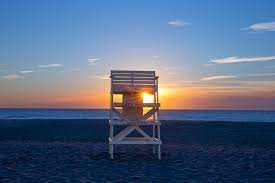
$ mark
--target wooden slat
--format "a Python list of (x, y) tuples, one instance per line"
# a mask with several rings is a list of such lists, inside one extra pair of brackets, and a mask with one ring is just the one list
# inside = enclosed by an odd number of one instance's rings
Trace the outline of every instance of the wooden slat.
[(118, 83), (120, 84), (115, 84), (111, 87), (113, 87), (113, 91), (118, 90), (125, 90), (125, 89), (129, 91), (133, 91), (134, 93), (134, 91), (147, 90), (153, 91), (156, 90), (156, 86), (154, 85), (149, 84), (147, 85), (141, 84), (137, 84), (133, 85), (128, 83)]
[(154, 140), (150, 141), (146, 140), (135, 140), (137, 139), (131, 140), (130, 139), (128, 140), (119, 141), (113, 140), (115, 141), (109, 140), (110, 145), (111, 144), (147, 144), (160, 145), (162, 144), (161, 140)]
[(123, 85), (125, 84), (132, 85), (151, 85), (149, 86), (154, 85), (156, 85), (154, 81), (130, 81), (124, 80), (120, 80), (118, 81), (114, 81), (113, 80), (112, 85), (124, 84)]
[(119, 74), (113, 74), (112, 72), (111, 77), (132, 77), (132, 74), (131, 73), (125, 74), (126, 73), (122, 74), (117, 73)]
[(133, 121), (129, 122), (122, 120), (109, 120), (109, 123), (113, 125), (136, 125), (141, 126), (139, 125), (146, 126), (160, 126), (161, 124), (161, 122), (159, 121), (145, 120), (147, 121)]
[(111, 77), (155, 77), (155, 71), (133, 71), (117, 70), (112, 70), (111, 73)]
[(113, 77), (113, 81), (122, 80), (132, 80), (132, 79), (136, 81), (149, 81), (147, 80), (151, 81), (155, 81), (155, 77), (132, 77), (134, 78), (130, 77), (127, 78), (123, 77)]
[(123, 81), (113, 81), (113, 84), (124, 84), (139, 85), (153, 85), (156, 83), (152, 81), (132, 81), (134, 82), (125, 80)]
[(126, 77), (128, 78), (124, 77), (113, 77), (113, 81), (122, 80), (131, 80), (132, 82), (132, 77)]
[(133, 84), (155, 84), (155, 81), (149, 81), (151, 80), (145, 81), (139, 81), (133, 80)]
[(130, 80), (120, 80), (116, 81), (113, 81), (113, 84), (120, 84), (121, 83), (132, 84), (132, 81)]
[(142, 73), (151, 74), (155, 74), (155, 71), (136, 71), (128, 70), (130, 71), (124, 70), (111, 70), (111, 73)]
[(157, 79), (154, 77), (133, 77), (133, 80), (148, 81), (146, 80), (154, 81)]
[(128, 78), (133, 77), (150, 77), (154, 78), (156, 76), (153, 74), (111, 74), (111, 77), (130, 77)]
[(127, 84), (114, 84), (113, 83), (112, 88), (113, 93), (118, 94), (126, 93), (131, 92), (143, 92), (141, 91), (148, 92), (155, 92), (157, 90), (157, 86), (155, 85), (132, 85), (134, 86)]
[(146, 103), (138, 104), (134, 104), (130, 103), (132, 104), (122, 103), (113, 103), (113, 106), (116, 107), (132, 106), (134, 107), (135, 106), (150, 107), (160, 107), (160, 103)]

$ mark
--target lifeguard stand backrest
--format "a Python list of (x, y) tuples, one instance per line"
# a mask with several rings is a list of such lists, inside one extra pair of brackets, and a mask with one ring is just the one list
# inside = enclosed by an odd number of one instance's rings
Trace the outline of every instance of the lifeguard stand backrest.
[(139, 93), (124, 93), (122, 99), (123, 97), (123, 104), (124, 104), (122, 108), (122, 113), (127, 119), (132, 121), (136, 121), (141, 119), (143, 115), (143, 108), (142, 104), (143, 102), (142, 95)]
[(111, 71), (112, 85), (112, 89), (113, 93), (124, 94), (122, 93), (127, 93), (140, 92), (138, 93), (145, 92), (152, 93), (156, 91), (157, 87), (156, 86), (156, 78), (155, 71), (129, 71), (113, 70)]
[(143, 108), (142, 104), (143, 102), (142, 97), (142, 93), (145, 92), (149, 93), (153, 93), (157, 90), (156, 81), (155, 71), (126, 71), (112, 70), (111, 73), (112, 84), (111, 88), (113, 93), (116, 94), (122, 94), (123, 104), (122, 110), (122, 114), (128, 119), (132, 121), (136, 121), (142, 118), (143, 114)]

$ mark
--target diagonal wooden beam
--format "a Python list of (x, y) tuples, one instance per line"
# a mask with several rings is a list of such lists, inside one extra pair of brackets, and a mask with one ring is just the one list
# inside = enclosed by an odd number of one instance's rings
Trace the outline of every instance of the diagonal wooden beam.
[(119, 133), (114, 136), (114, 140), (115, 139), (119, 137), (123, 134), (126, 133), (124, 132), (128, 130), (132, 127), (130, 126), (128, 126), (126, 127), (119, 132)]
[(138, 126), (134, 128), (143, 136), (147, 139), (150, 140), (152, 140), (152, 137), (151, 137)]
[(153, 108), (150, 110), (145, 114), (143, 116), (141, 119), (143, 121), (144, 121), (151, 117), (156, 111), (156, 110), (157, 109)]
[(118, 135), (118, 138), (116, 135), (115, 140), (116, 141), (120, 141), (135, 130), (135, 127), (134, 126), (130, 126), (126, 128), (121, 131)]
[(116, 108), (113, 107), (113, 109), (114, 113), (118, 115), (119, 117), (128, 122), (130, 122), (130, 120), (128, 120), (122, 113), (121, 115), (121, 111), (120, 113)]

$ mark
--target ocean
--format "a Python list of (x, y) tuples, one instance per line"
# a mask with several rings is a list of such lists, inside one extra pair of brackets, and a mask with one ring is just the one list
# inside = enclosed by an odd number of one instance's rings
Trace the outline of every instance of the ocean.
[[(275, 122), (275, 111), (246, 110), (160, 110), (160, 120), (171, 120), (194, 121), (211, 121), (234, 122)], [(0, 119), (108, 119), (109, 115), (109, 111), (105, 109), (0, 109)]]

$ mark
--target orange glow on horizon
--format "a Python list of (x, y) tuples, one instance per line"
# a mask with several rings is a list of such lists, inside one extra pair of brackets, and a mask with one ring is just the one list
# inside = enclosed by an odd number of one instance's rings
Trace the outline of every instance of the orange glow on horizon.
[[(159, 101), (161, 105), (161, 109), (239, 109), (262, 109), (262, 105), (266, 107), (263, 109), (274, 109), (274, 103), (272, 99), (275, 98), (275, 94), (268, 90), (266, 91), (251, 90), (233, 87), (230, 88), (226, 87), (216, 87), (210, 86), (204, 87), (199, 87), (167, 86), (163, 86), (159, 88)], [(1, 102), (0, 107), (12, 108), (13, 107), (42, 108), (70, 108), (93, 109), (109, 109), (109, 99), (108, 89), (101, 90), (91, 89), (79, 90), (64, 94), (61, 92), (55, 95), (51, 93), (35, 93), (31, 96), (27, 96), (26, 92), (20, 92), (25, 94), (23, 95), (15, 95), (16, 93), (9, 96), (8, 93), (2, 93)], [(154, 98), (150, 93), (142, 93), (143, 102), (148, 103), (153, 102)], [(121, 100), (121, 96), (119, 96), (119, 100)]]

